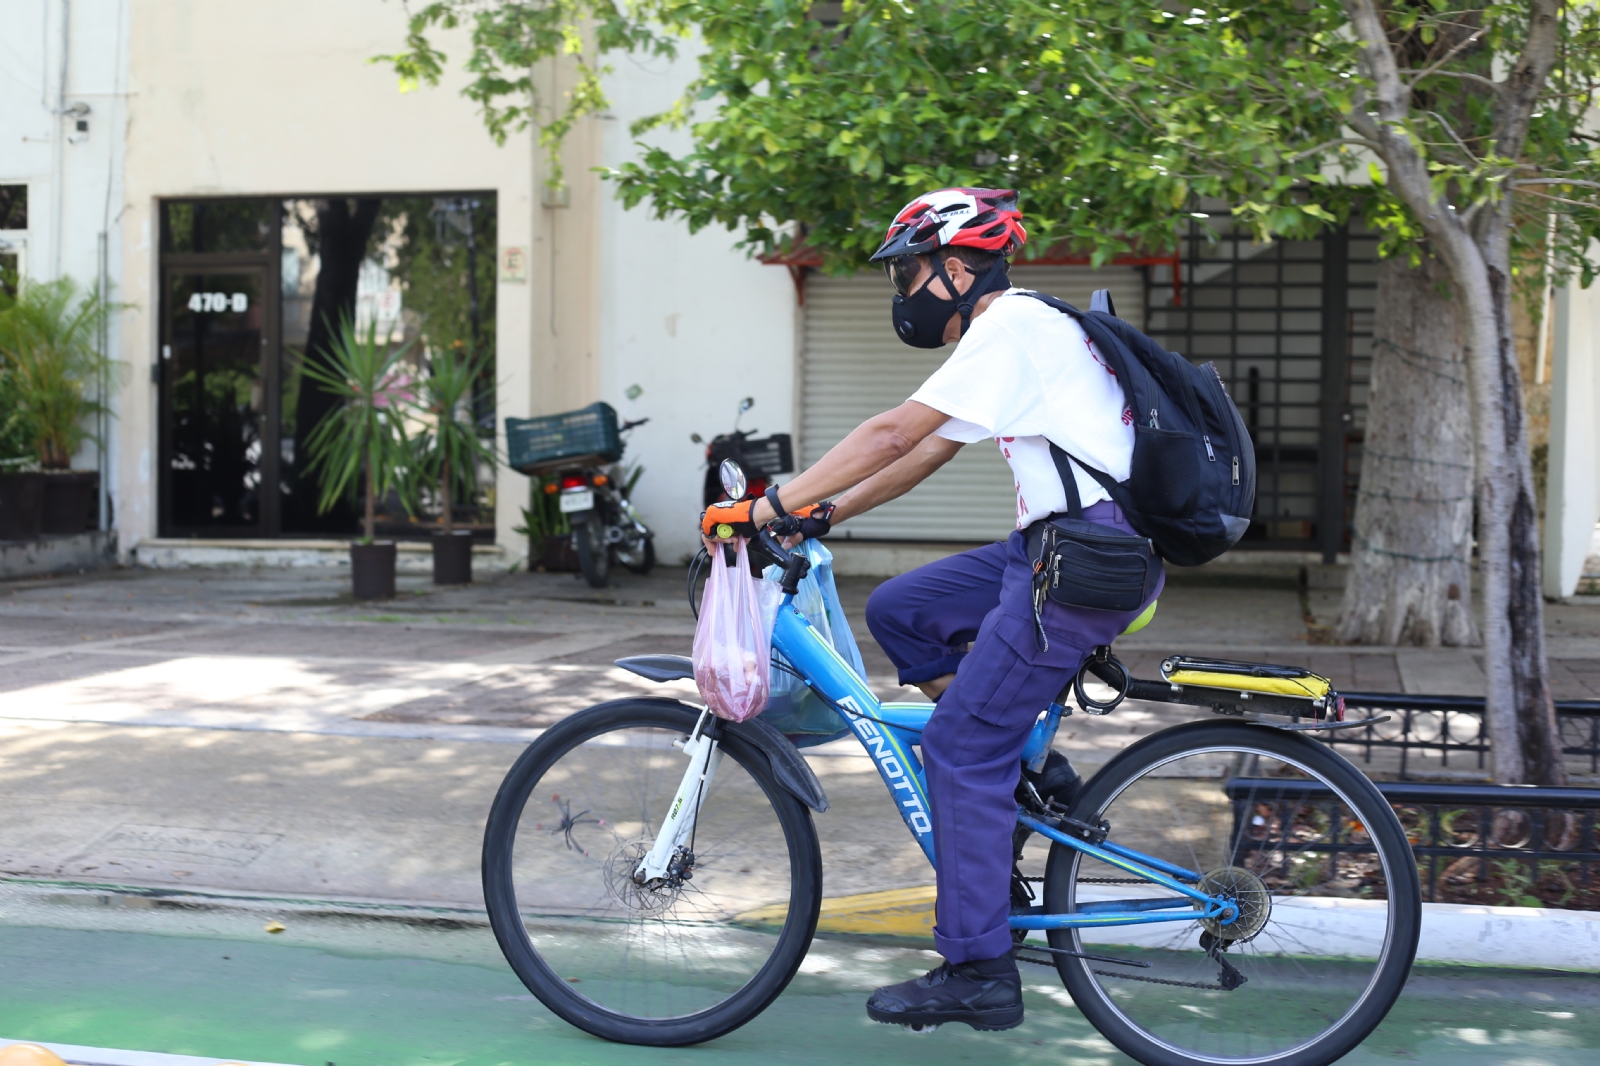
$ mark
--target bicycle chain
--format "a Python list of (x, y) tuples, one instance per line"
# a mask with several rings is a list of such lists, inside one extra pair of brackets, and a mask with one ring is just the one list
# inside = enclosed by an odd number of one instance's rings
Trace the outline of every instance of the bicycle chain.
[[(1161, 985), (1209, 990), (1227, 991), (1220, 983), (1189, 982), (1142, 976), (1114, 971), (1094, 970), (1095, 975)], [(1135, 878), (1078, 878), (1077, 884), (1137, 884), (1148, 883), (1145, 879)], [(1025, 882), (1043, 882), (1046, 878), (1039, 876), (1023, 876)], [(1025, 961), (1054, 966), (1053, 960), (1026, 959)]]
[(1227, 991), (1219, 982), (1206, 983), (1182, 981), (1150, 977), (1118, 972), (1099, 970), (1093, 970), (1094, 974), (1101, 976), (1161, 985), (1209, 990)]

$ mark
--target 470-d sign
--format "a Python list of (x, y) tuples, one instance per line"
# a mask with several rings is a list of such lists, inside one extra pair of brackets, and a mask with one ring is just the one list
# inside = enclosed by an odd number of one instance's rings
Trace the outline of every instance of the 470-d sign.
[(189, 299), (187, 306), (189, 310), (202, 313), (231, 311), (237, 313), (241, 313), (247, 310), (249, 305), (248, 294), (243, 292), (226, 293), (220, 292), (195, 292)]

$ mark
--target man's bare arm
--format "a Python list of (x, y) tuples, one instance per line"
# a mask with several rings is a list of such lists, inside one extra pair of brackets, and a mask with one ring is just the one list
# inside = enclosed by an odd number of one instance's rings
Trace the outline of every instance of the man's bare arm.
[(838, 498), (832, 520), (834, 524), (870, 510), (905, 494), (948, 462), (963, 447), (962, 443), (930, 434), (913, 451)]
[[(949, 416), (918, 402), (909, 400), (898, 407), (867, 420), (826, 453), (818, 462), (779, 489), (779, 498), (787, 510), (820, 501), (862, 483), (913, 452), (922, 442), (947, 421)], [(751, 517), (758, 526), (775, 517), (770, 506), (764, 499), (755, 505)]]

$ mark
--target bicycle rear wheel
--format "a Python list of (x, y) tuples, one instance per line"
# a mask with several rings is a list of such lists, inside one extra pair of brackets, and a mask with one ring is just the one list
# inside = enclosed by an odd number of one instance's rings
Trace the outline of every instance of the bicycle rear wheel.
[[(1089, 823), (1109, 822), (1111, 841), (1201, 875), (1202, 889), (1237, 902), (1240, 917), (1232, 922), (1191, 919), (1108, 928), (1052, 931), (1051, 946), (1147, 964), (1142, 968), (1056, 955), (1058, 969), (1076, 1005), (1111, 1042), (1147, 1066), (1250, 1063), (1256, 1066), (1325, 1066), (1349, 1052), (1377, 1026), (1400, 993), (1413, 960), (1420, 926), (1420, 897), (1416, 866), (1400, 822), (1376, 788), (1344, 758), (1305, 736), (1249, 724), (1208, 720), (1165, 730), (1123, 751), (1089, 782), (1074, 806), (1073, 817)], [(1111, 902), (1179, 895), (1057, 843), (1051, 849), (1043, 892), (1046, 912), (1063, 913)]]
[(632, 875), (654, 840), (690, 761), (673, 743), (692, 733), (699, 711), (666, 699), (627, 699), (600, 705), (572, 715), (531, 745), (508, 773), (493, 806), (485, 833), (483, 863), (485, 897), (493, 929), (508, 962), (534, 995), (564, 1020), (606, 1040), (660, 1046), (693, 1044), (726, 1034), (765, 1009), (794, 976), (815, 931), (821, 892), (821, 856), (809, 810), (776, 783), (765, 753), (727, 729), (722, 732), (722, 757), (693, 832), (691, 875), (675, 887), (652, 889), (635, 884)]

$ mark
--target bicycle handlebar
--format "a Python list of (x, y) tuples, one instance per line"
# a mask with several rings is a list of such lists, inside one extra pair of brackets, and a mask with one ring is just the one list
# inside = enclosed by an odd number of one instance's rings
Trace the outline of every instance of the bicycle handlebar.
[(780, 585), (784, 593), (791, 596), (796, 594), (799, 581), (805, 577), (810, 568), (810, 560), (803, 554), (790, 552), (784, 548), (766, 525), (758, 527), (755, 547), (784, 569), (784, 575)]

